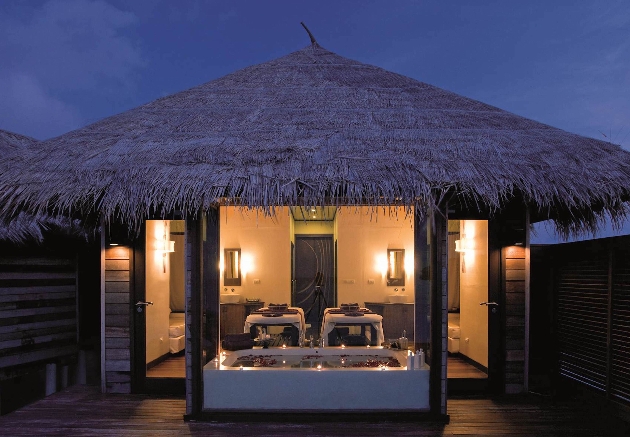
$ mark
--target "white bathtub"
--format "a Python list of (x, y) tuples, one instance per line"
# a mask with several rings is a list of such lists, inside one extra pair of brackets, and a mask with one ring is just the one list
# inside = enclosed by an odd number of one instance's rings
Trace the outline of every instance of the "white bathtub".
[[(406, 352), (386, 349), (379, 347), (354, 347), (348, 348), (330, 347), (317, 349), (303, 348), (289, 348), (249, 349), (229, 353), (220, 359), (209, 362), (203, 369), (204, 395), (204, 409), (211, 410), (297, 411), (338, 410), (352, 411), (429, 410), (429, 367), (425, 365), (420, 369), (407, 369)], [(376, 367), (329, 367), (340, 365), (343, 358), (345, 365), (376, 365)], [(268, 367), (262, 366), (249, 367), (253, 362), (248, 357), (256, 357), (257, 364), (272, 365)], [(401, 366), (392, 368), (392, 358), (397, 359)], [(390, 366), (382, 365), (389, 362)]]

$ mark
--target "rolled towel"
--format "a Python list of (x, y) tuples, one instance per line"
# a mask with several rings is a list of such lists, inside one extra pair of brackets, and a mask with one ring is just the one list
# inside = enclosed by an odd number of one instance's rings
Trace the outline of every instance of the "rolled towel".
[(284, 311), (288, 309), (288, 304), (284, 303), (282, 304), (278, 304), (270, 303), (268, 306), (269, 310), (274, 311)]
[(343, 303), (340, 305), (340, 309), (343, 311), (358, 311), (359, 309), (360, 308), (358, 303)]

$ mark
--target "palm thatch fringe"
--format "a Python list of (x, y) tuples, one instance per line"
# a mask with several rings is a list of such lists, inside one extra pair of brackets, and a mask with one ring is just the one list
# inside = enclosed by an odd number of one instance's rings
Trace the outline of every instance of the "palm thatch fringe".
[(185, 215), (197, 214), (231, 198), (240, 205), (270, 213), (280, 205), (410, 205), (419, 214), (444, 207), (445, 200), (492, 213), (517, 198), (539, 218), (552, 217), (563, 234), (595, 229), (606, 215), (616, 222), (627, 216), (630, 196), (630, 154), (616, 145), (569, 133), (383, 69), (342, 57), (314, 43), (303, 49), (271, 61), (246, 68), (197, 87), (171, 95), (39, 144), (42, 151), (24, 171), (8, 171), (0, 177), (0, 213), (7, 215), (27, 210), (35, 214), (92, 214), (107, 222), (124, 222), (136, 229), (149, 214), (180, 211)]
[[(0, 241), (9, 242), (15, 244), (42, 243), (46, 232), (54, 230), (62, 234), (87, 239), (87, 234), (79, 222), (62, 216), (54, 217), (48, 215), (38, 214), (33, 215), (17, 211), (13, 217), (0, 221)], [(3, 174), (10, 173), (19, 173), (37, 153), (36, 147), (39, 141), (29, 137), (0, 129), (0, 169)]]
[(31, 243), (43, 244), (46, 232), (53, 232), (64, 235), (87, 241), (88, 235), (86, 231), (78, 220), (73, 220), (66, 217), (57, 216), (59, 217), (43, 216), (35, 217), (29, 214), (21, 213), (8, 223), (0, 223), (0, 241), (10, 242), (17, 245)]

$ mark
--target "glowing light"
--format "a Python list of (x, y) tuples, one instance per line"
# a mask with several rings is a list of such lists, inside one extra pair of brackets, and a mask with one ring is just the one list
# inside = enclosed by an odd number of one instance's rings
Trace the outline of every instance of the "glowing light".
[(462, 238), (458, 240), (455, 240), (455, 251), (458, 252), (465, 252), (470, 251), (472, 246), (471, 241), (465, 238)]
[(254, 270), (254, 265), (252, 256), (248, 254), (242, 253), (241, 256), (241, 273), (244, 278), (246, 275)]
[(321, 370), (322, 366), (321, 364), (318, 364), (317, 367), (318, 370)]
[(158, 225), (155, 230), (156, 238), (154, 245), (155, 251), (163, 253), (174, 252), (175, 250), (174, 246), (175, 242), (168, 239), (168, 222), (164, 221), (162, 227)]
[(412, 275), (414, 271), (414, 263), (413, 256), (405, 256), (404, 262), (405, 274), (408, 276)]
[(387, 256), (382, 254), (381, 255), (377, 255), (375, 256), (375, 260), (374, 269), (378, 272), (384, 277), (387, 274), (388, 264)]

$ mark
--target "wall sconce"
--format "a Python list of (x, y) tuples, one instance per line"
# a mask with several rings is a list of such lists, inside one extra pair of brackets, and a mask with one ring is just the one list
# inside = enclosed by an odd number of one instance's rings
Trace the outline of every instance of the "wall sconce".
[(164, 220), (163, 227), (163, 234), (161, 238), (157, 236), (154, 242), (154, 250), (158, 252), (165, 253), (174, 252), (175, 250), (174, 245), (176, 241), (171, 241), (167, 238), (168, 228), (168, 222)]
[(175, 250), (174, 246), (175, 242), (173, 241), (168, 240), (164, 239), (165, 240), (157, 240), (156, 243), (156, 251), (166, 253), (174, 252)]
[(469, 250), (470, 250), (470, 245), (469, 241), (465, 238), (462, 238), (458, 240), (455, 240), (455, 251), (458, 252), (465, 252)]
[(161, 239), (155, 240), (154, 245), (155, 251), (163, 254), (163, 272), (166, 273), (166, 261), (167, 253), (175, 252), (175, 241), (172, 241), (167, 238), (167, 234), (168, 226), (167, 222), (165, 220), (163, 228), (163, 235)]
[(250, 254), (244, 253), (241, 257), (240, 267), (241, 269), (241, 274), (244, 278), (246, 277), (248, 273), (252, 272), (255, 268), (253, 258)]

